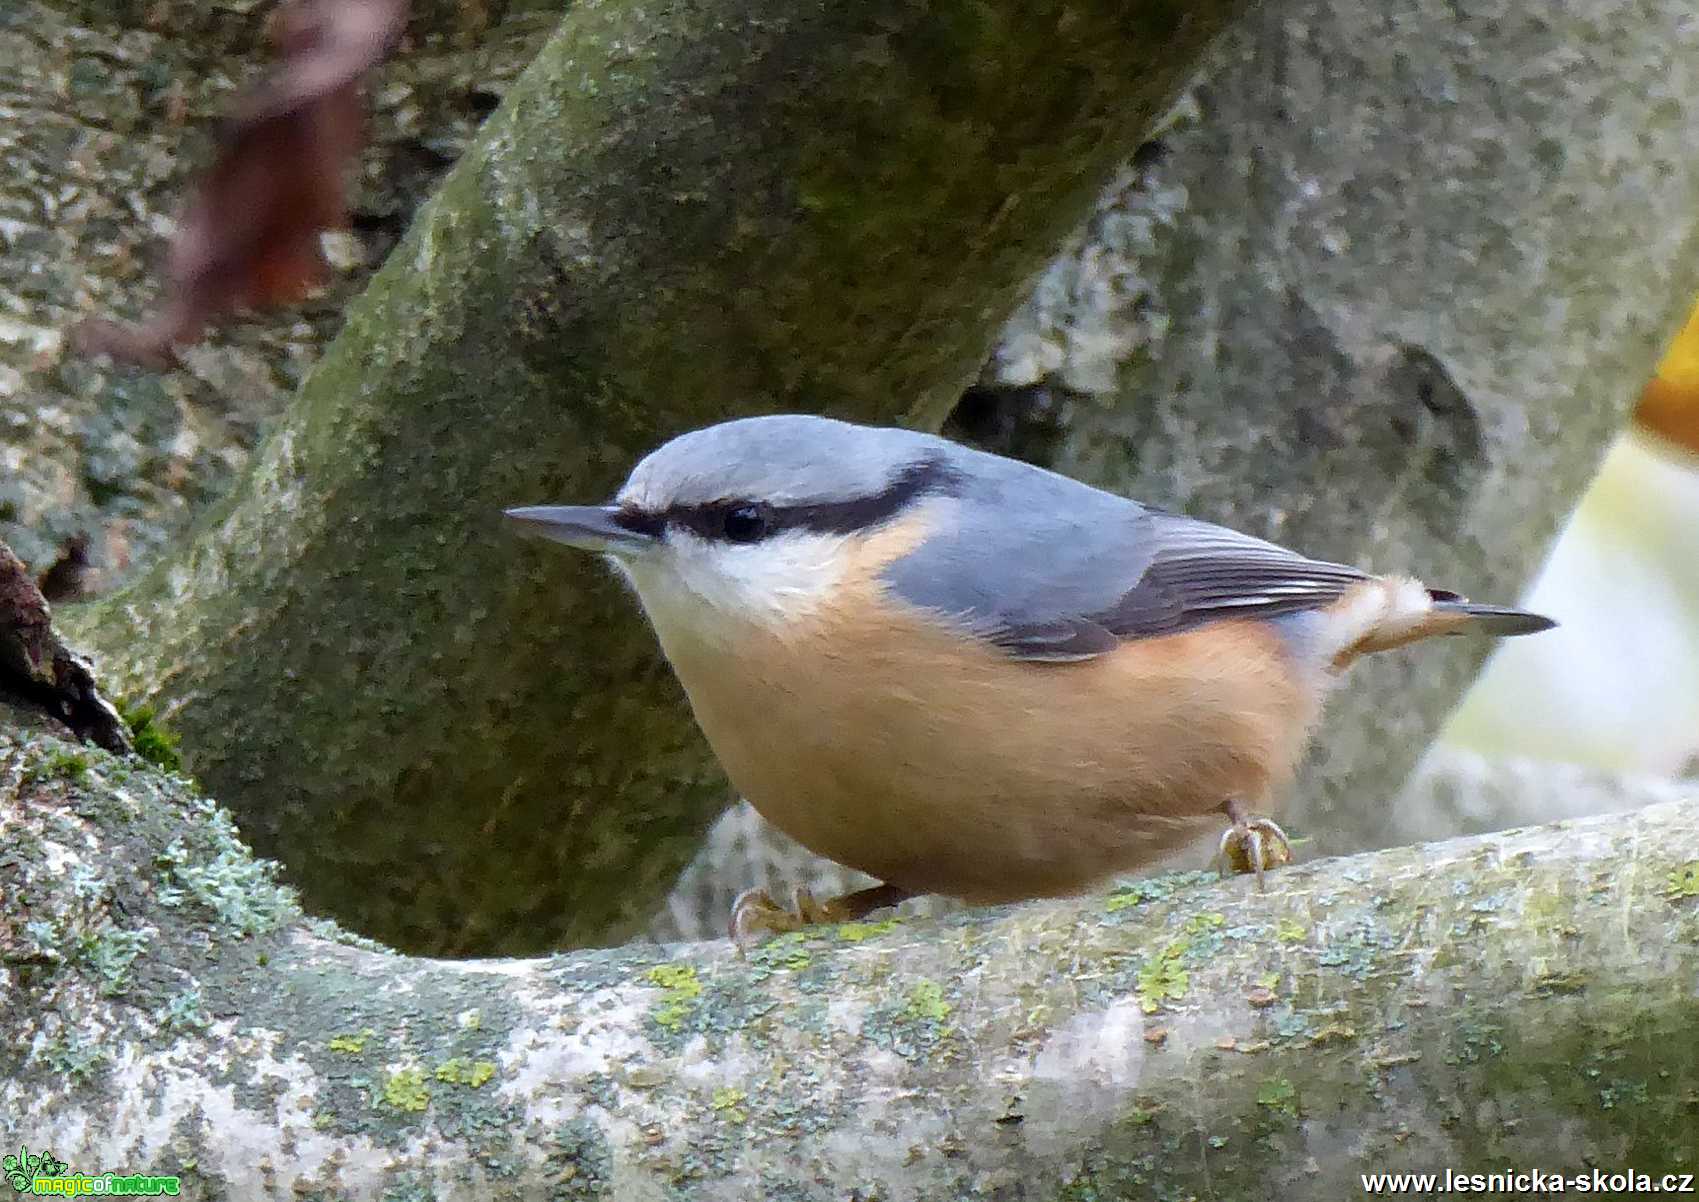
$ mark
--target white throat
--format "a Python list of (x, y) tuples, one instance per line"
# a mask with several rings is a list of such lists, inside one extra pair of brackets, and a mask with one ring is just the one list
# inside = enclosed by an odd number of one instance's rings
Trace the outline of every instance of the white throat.
[(713, 647), (752, 632), (779, 634), (815, 613), (843, 583), (849, 562), (847, 537), (794, 529), (749, 545), (703, 539), (687, 531), (669, 530), (664, 544), (616, 565), (631, 582), (664, 645), (683, 639)]

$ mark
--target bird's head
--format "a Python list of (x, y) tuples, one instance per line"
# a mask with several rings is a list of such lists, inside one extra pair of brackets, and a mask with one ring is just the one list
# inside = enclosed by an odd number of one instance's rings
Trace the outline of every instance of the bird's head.
[(533, 506), (506, 510), (507, 518), (528, 533), (608, 557), (631, 582), (663, 637), (674, 631), (710, 636), (737, 623), (779, 628), (813, 611), (841, 583), (860, 543), (956, 488), (960, 470), (954, 445), (929, 435), (898, 429), (865, 427), (814, 416), (776, 415), (731, 421), (676, 437), (641, 460), (611, 503), (587, 506)]

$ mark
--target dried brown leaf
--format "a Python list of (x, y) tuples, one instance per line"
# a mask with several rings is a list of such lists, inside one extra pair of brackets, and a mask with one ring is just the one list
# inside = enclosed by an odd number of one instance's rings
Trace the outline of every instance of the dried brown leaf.
[(98, 319), (84, 322), (73, 334), (79, 349), (159, 369), (176, 362), (175, 347), (198, 339), (208, 325), (242, 309), (282, 305), (300, 300), (329, 273), (318, 235), (349, 224), (345, 175), (363, 143), (364, 105), (361, 88), (365, 75), (389, 54), (405, 26), (409, 0), (286, 0), (275, 17), (273, 32), (280, 56), (277, 70), (238, 101), (211, 168), (197, 185), (179, 224), (166, 267), (167, 295), (159, 315), (137, 327)]

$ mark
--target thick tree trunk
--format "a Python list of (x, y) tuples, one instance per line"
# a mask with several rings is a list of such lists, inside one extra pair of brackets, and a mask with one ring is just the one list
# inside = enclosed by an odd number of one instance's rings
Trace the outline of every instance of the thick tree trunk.
[(198, 775), (228, 798), (257, 847), (285, 861), (313, 906), (405, 947), (440, 951), (521, 950), (608, 939), (647, 916), (727, 796), (640, 617), (598, 567), (513, 542), (494, 520), (505, 504), (604, 497), (637, 456), (674, 431), (741, 412), (803, 406), (876, 421), (945, 408), (981, 364), (999, 323), (1125, 154), (1175, 96), (1187, 70), (1242, 2), (796, 3), (792, 0), (688, 0), (664, 6), (608, 3), (574, 9), (375, 280), (240, 489), (189, 550), (71, 623), (122, 693), (161, 699)]
[(307, 921), (234, 837), (228, 817), (181, 782), (43, 734), (40, 725), (0, 706), (0, 1106), (11, 1139), (83, 1170), (181, 1174), (191, 1198), (724, 1198), (861, 1199), (1357, 1196), (1362, 1171), (1690, 1172), (1699, 1133), (1699, 798), (1616, 817), (1299, 865), (1274, 873), (1262, 894), (1249, 881), (1165, 876), (1120, 893), (922, 921), (817, 929), (736, 957), (724, 943), (577, 953), (542, 960), (454, 962), (406, 959)]

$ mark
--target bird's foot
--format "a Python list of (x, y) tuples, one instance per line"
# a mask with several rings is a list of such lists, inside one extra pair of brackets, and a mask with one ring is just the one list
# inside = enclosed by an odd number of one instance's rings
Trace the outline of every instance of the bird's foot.
[(766, 938), (798, 930), (816, 923), (835, 920), (828, 916), (829, 903), (823, 906), (806, 887), (798, 887), (788, 908), (777, 902), (765, 888), (752, 888), (744, 891), (733, 902), (728, 935), (741, 951)]
[(1280, 867), (1294, 858), (1290, 843), (1284, 831), (1271, 819), (1250, 813), (1241, 803), (1232, 800), (1223, 807), (1232, 823), (1221, 837), (1216, 857), (1224, 875), (1254, 872), (1259, 889), (1263, 888), (1265, 870)]
[(728, 934), (741, 953), (764, 939), (816, 925), (856, 921), (875, 910), (894, 905), (911, 895), (891, 885), (881, 885), (822, 901), (817, 900), (809, 888), (795, 888), (791, 907), (781, 906), (764, 887), (746, 890), (733, 901)]

